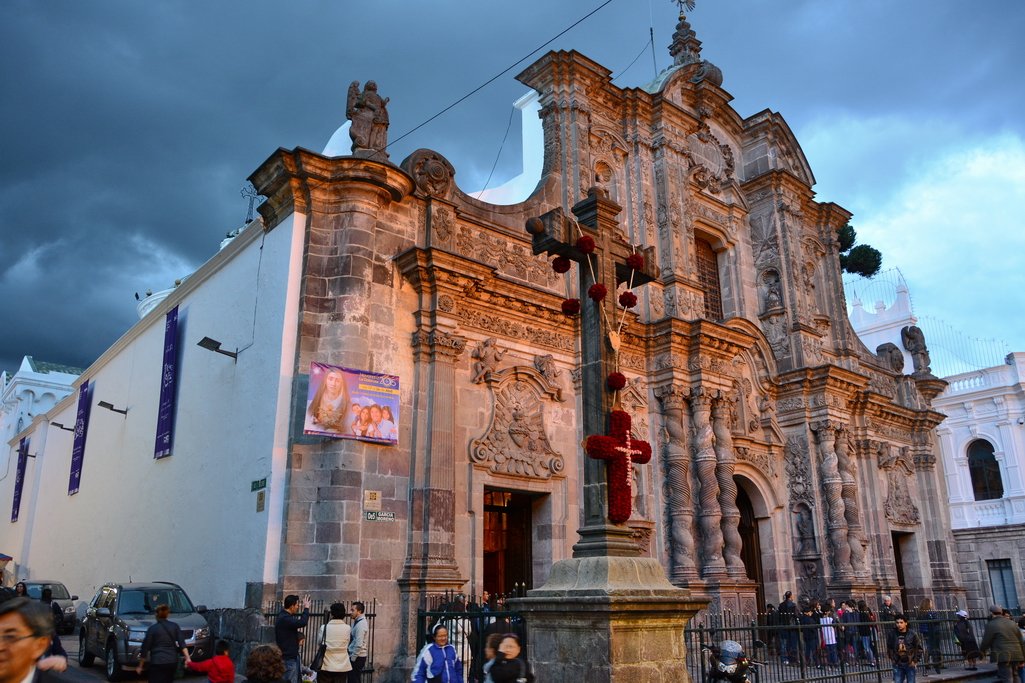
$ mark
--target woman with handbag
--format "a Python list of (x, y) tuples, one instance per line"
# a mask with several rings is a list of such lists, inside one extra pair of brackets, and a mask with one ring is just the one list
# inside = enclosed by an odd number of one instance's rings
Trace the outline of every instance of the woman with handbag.
[(140, 661), (136, 670), (141, 675), (145, 664), (148, 668), (148, 683), (171, 683), (174, 679), (178, 664), (179, 652), (187, 663), (191, 659), (180, 628), (176, 623), (168, 620), (170, 609), (167, 604), (159, 604), (155, 610), (156, 622), (147, 629), (140, 652)]
[(348, 652), (351, 631), (350, 627), (344, 620), (346, 613), (345, 606), (340, 603), (334, 603), (329, 608), (330, 620), (321, 627), (319, 634), (319, 646), (311, 668), (317, 672), (317, 680), (321, 683), (345, 683), (348, 673), (352, 668)]

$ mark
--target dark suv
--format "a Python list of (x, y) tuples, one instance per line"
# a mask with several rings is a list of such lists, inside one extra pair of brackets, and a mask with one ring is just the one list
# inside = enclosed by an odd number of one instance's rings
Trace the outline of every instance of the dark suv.
[(188, 647), (195, 659), (203, 659), (212, 655), (212, 640), (210, 628), (202, 614), (206, 612), (205, 605), (194, 606), (182, 587), (168, 582), (147, 583), (108, 583), (100, 588), (89, 605), (81, 627), (78, 658), (80, 666), (90, 666), (96, 657), (104, 658), (107, 680), (112, 681), (119, 679), (125, 670), (137, 668), (140, 657), (139, 653), (147, 629), (157, 621), (154, 612), (158, 605), (167, 604), (172, 612), (168, 618), (181, 628)]
[(69, 634), (73, 632), (77, 622), (76, 608), (73, 602), (79, 599), (77, 595), (70, 595), (64, 584), (56, 581), (37, 580), (23, 581), (26, 586), (27, 594), (32, 599), (40, 600), (43, 588), (50, 588), (52, 593), (52, 600), (60, 606), (62, 619), (54, 624), (58, 632), (64, 634)]

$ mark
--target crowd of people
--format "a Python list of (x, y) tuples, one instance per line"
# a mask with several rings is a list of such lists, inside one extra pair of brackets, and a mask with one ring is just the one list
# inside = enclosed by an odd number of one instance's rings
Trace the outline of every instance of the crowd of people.
[(951, 622), (940, 614), (929, 599), (923, 600), (911, 616), (899, 612), (888, 595), (884, 597), (877, 613), (863, 600), (827, 600), (807, 599), (798, 604), (788, 590), (777, 607), (769, 603), (762, 623), (770, 628), (763, 630), (764, 638), (783, 664), (822, 668), (861, 664), (875, 668), (890, 663), (895, 683), (915, 683), (917, 671), (927, 676), (930, 668), (939, 673), (944, 667), (942, 638), (947, 631), (959, 648), (964, 668), (974, 672), (985, 651), (998, 666), (998, 676), (1009, 683), (1016, 677), (1020, 683), (1025, 683), (1025, 616), (1015, 623), (1007, 609), (993, 605), (981, 642), (977, 640), (968, 612), (959, 609), (954, 615), (956, 621)]
[[(306, 636), (303, 630), (309, 622), (309, 612), (312, 602), (310, 596), (299, 597), (293, 594), (285, 597), (281, 611), (275, 621), (275, 636), (276, 646), (259, 646), (267, 648), (273, 647), (280, 658), (283, 669), (279, 679), (285, 683), (301, 683), (304, 673), (317, 673), (316, 680), (326, 683), (358, 683), (367, 662), (369, 626), (365, 613), (366, 608), (364, 602), (354, 601), (347, 612), (342, 602), (330, 605), (328, 621), (318, 629), (316, 637), (318, 653), (310, 668), (305, 667), (301, 658), (301, 648)], [(351, 623), (344, 621), (348, 613)]]

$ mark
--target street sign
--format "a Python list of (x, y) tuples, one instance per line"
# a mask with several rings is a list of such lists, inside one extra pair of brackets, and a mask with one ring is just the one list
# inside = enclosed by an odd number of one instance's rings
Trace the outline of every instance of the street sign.
[(365, 511), (365, 519), (368, 521), (395, 521), (395, 512), (379, 511)]
[(251, 486), (251, 491), (255, 492), (266, 488), (267, 484), (267, 478), (252, 481)]

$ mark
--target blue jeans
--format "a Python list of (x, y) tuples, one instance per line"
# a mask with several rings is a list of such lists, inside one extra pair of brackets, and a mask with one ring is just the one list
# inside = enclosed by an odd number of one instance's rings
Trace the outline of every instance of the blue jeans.
[(916, 668), (908, 664), (896, 664), (893, 668), (894, 683), (915, 683), (916, 677)]
[(285, 669), (284, 678), (285, 683), (300, 683), (301, 679), (301, 666), (299, 658), (286, 658), (284, 660)]
[(862, 650), (863, 654), (867, 657), (870, 663), (875, 663), (875, 655), (872, 649), (871, 644), (871, 636), (861, 636), (861, 640)]

